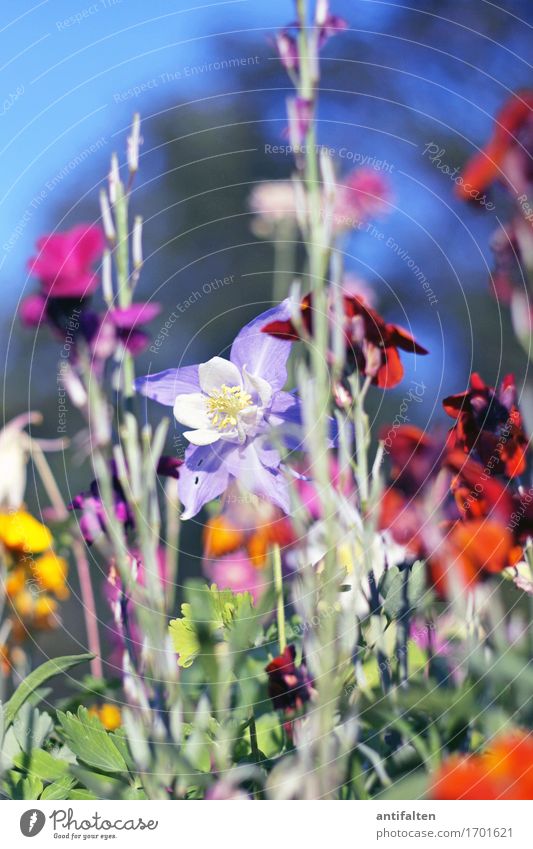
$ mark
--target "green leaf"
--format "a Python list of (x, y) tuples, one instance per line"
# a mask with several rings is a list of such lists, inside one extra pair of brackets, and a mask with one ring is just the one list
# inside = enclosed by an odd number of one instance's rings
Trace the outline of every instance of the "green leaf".
[(31, 776), (37, 777), (43, 781), (52, 782), (67, 775), (69, 771), (69, 763), (54, 757), (48, 752), (41, 749), (37, 749), (32, 751), (29, 755), (24, 752), (20, 752), (13, 760), (16, 767)]
[(426, 571), (424, 561), (417, 561), (407, 570), (401, 570), (397, 567), (392, 567), (384, 574), (379, 586), (380, 594), (384, 597), (383, 610), (389, 619), (397, 619), (404, 613), (411, 613), (419, 606), (426, 592)]
[(169, 622), (169, 630), (174, 648), (178, 655), (178, 665), (184, 668), (190, 667), (196, 657), (200, 652), (203, 644), (212, 639), (219, 631), (222, 638), (228, 638), (230, 630), (233, 634), (238, 629), (234, 628), (237, 621), (248, 622), (253, 618), (253, 603), (249, 593), (234, 594), (231, 590), (219, 590), (215, 583), (208, 588), (204, 584), (191, 583), (188, 588), (188, 602), (181, 605), (182, 617)]
[(18, 788), (21, 793), (21, 798), (27, 800), (35, 800), (39, 798), (43, 790), (43, 784), (41, 780), (34, 776), (27, 776), (19, 783)]
[(105, 772), (116, 773), (127, 772), (127, 765), (121, 753), (98, 718), (89, 714), (86, 708), (80, 706), (77, 714), (58, 712), (58, 718), (61, 725), (66, 742), (77, 758), (88, 765)]
[(256, 728), (258, 747), (260, 751), (267, 758), (273, 758), (279, 755), (283, 746), (283, 735), (278, 714), (272, 712), (264, 714), (256, 720)]
[(47, 713), (41, 712), (36, 708), (32, 708), (28, 701), (26, 702), (19, 711), (13, 723), (13, 730), (19, 743), (21, 750), (26, 752), (41, 748), (53, 728), (53, 722), (51, 717)]
[(99, 798), (88, 790), (84, 789), (75, 789), (69, 792), (69, 799), (75, 801), (96, 800)]
[(71, 798), (71, 792), (76, 782), (75, 779), (66, 776), (55, 781), (47, 786), (42, 793), (40, 798), (50, 800), (65, 800)]
[(5, 729), (11, 725), (21, 707), (42, 684), (52, 677), (65, 672), (69, 669), (81, 663), (88, 661), (93, 658), (93, 654), (83, 654), (81, 655), (65, 656), (49, 660), (29, 674), (4, 706), (4, 715)]

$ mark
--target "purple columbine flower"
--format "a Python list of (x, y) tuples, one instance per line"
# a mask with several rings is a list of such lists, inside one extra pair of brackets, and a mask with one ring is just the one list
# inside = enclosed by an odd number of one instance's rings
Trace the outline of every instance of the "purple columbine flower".
[(239, 480), (244, 487), (289, 511), (288, 485), (280, 468), (281, 457), (270, 441), (274, 427), (291, 448), (299, 447), (298, 438), (294, 441), (294, 428), (301, 424), (299, 401), (291, 394), (282, 390), (287, 377), (286, 365), (291, 343), (268, 336), (260, 331), (267, 321), (287, 318), (291, 313), (290, 301), (286, 300), (278, 306), (260, 315), (242, 329), (233, 342), (229, 361), (216, 356), (206, 363), (174, 369), (140, 378), (135, 383), (137, 391), (166, 406), (172, 407), (177, 421), (188, 428), (183, 434), (191, 444), (185, 454), (184, 463), (180, 470), (180, 496), (184, 507), (183, 520), (196, 515), (204, 504), (222, 494), (233, 480)]

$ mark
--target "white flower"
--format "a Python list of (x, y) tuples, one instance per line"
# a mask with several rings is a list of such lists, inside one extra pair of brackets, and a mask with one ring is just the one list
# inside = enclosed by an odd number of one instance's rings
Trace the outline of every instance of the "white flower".
[(174, 405), (174, 415), (177, 421), (192, 429), (184, 432), (184, 436), (193, 444), (199, 446), (212, 444), (219, 440), (223, 440), (243, 444), (248, 436), (254, 436), (264, 419), (264, 414), (272, 399), (273, 389), (265, 379), (249, 373), (244, 365), (241, 371), (234, 363), (219, 357), (214, 357), (206, 363), (200, 364), (198, 370), (200, 392), (193, 392), (177, 395)]
[(19, 509), (23, 502), (26, 483), (26, 471), (29, 441), (23, 427), (31, 420), (30, 416), (18, 416), (6, 425), (0, 432), (0, 509)]

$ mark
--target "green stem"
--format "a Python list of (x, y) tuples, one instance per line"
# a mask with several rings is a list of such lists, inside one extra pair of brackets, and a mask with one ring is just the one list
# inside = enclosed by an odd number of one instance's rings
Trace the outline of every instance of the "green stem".
[(281, 557), (280, 547), (276, 544), (272, 549), (273, 572), (274, 580), (274, 584), (277, 606), (277, 619), (278, 629), (279, 649), (281, 655), (284, 652), (287, 644), (286, 639), (286, 633), (285, 612), (283, 590), (283, 583)]

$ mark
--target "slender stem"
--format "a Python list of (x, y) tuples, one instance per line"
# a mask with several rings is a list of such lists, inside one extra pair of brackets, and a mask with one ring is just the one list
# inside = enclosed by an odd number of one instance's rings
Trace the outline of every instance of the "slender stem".
[(408, 648), (410, 624), (410, 613), (411, 611), (409, 597), (409, 577), (410, 569), (406, 568), (403, 573), (402, 594), (402, 605), (400, 615), (398, 621), (398, 634), (397, 653), (399, 669), (400, 684), (403, 688), (407, 687), (408, 679)]
[(281, 655), (286, 650), (286, 633), (285, 612), (283, 590), (283, 583), (281, 557), (280, 547), (277, 544), (272, 547), (272, 555), (274, 583), (277, 605), (277, 619), (278, 629), (279, 649)]
[[(90, 573), (89, 565), (85, 552), (84, 543), (75, 538), (72, 545), (77, 571), (82, 603), (89, 650), (95, 656), (90, 664), (92, 675), (98, 678), (102, 678), (103, 674), (97, 612)], [(69, 515), (66, 506), (44, 453), (38, 444), (32, 440), (31, 445), (33, 463), (38, 471), (50, 501), (54, 508), (59, 519), (64, 521)]]
[(166, 597), (166, 607), (169, 614), (173, 613), (178, 590), (179, 572), (179, 545), (181, 525), (179, 513), (178, 482), (172, 478), (168, 478), (165, 487), (166, 521), (165, 554), (167, 590)]

